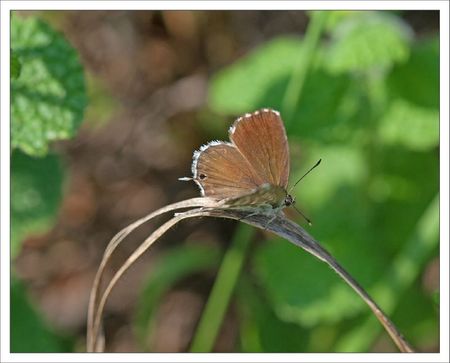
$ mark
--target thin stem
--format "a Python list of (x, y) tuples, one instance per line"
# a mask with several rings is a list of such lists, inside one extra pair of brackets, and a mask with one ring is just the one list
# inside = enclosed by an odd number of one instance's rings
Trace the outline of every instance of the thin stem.
[(142, 218), (123, 229), (114, 236), (106, 248), (101, 262), (96, 274), (91, 291), (88, 308), (87, 327), (87, 351), (92, 352), (97, 350), (97, 346), (96, 344), (98, 332), (94, 328), (94, 320), (95, 320), (99, 302), (98, 295), (100, 291), (100, 286), (107, 262), (109, 261), (113, 252), (124, 239), (124, 238), (141, 225), (150, 220), (160, 215), (177, 209), (201, 206), (205, 207), (214, 205), (214, 201), (207, 198), (194, 198), (192, 199), (186, 200), (166, 206)]
[(248, 226), (240, 225), (232, 240), (231, 246), (227, 251), (225, 255), (210, 295), (196, 331), (190, 350), (192, 352), (210, 352), (213, 348), (234, 290), (249, 246), (253, 235), (254, 230)]
[(287, 87), (282, 106), (282, 111), (285, 116), (285, 122), (289, 123), (293, 116), (297, 104), (300, 99), (306, 76), (310, 70), (324, 26), (327, 15), (327, 11), (315, 11), (311, 13), (311, 19), (304, 37), (304, 51), (299, 58), (295, 67), (294, 67), (292, 76)]

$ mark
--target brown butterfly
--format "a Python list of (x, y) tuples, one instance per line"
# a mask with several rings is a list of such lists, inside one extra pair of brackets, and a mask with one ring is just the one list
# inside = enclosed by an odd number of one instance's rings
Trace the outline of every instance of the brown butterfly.
[(295, 199), (287, 192), (290, 166), (288, 142), (283, 122), (278, 111), (266, 108), (252, 113), (248, 113), (238, 118), (229, 129), (229, 137), (231, 142), (215, 141), (210, 142), (194, 152), (192, 167), (193, 178), (180, 178), (180, 180), (193, 180), (199, 187), (202, 195), (224, 201), (227, 207), (236, 207), (264, 211), (275, 215), (284, 208), (295, 204)]

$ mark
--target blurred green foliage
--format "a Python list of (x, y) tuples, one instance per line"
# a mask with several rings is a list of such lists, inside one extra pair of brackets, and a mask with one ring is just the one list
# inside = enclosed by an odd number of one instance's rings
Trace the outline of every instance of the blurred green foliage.
[(21, 70), (21, 64), (18, 58), (11, 49), (10, 68), (10, 73), (11, 79), (16, 79), (19, 77)]
[(280, 38), (264, 44), (244, 58), (217, 73), (211, 80), (209, 95), (209, 103), (212, 109), (223, 114), (238, 114), (245, 113), (249, 110), (257, 109), (265, 106), (265, 102), (272, 96), (277, 99), (269, 104), (280, 101), (279, 96), (283, 94), (287, 82), (298, 59), (303, 56), (302, 40), (295, 38)]
[[(411, 31), (400, 19), (391, 14), (376, 12), (364, 12), (341, 17), (329, 31), (329, 40), (321, 42), (317, 57), (308, 74), (292, 122), (287, 125), (292, 147), (297, 139), (302, 148), (302, 165), (293, 154), (292, 181), (319, 157), (323, 159), (322, 167), (304, 181), (299, 189), (299, 200), (307, 214), (314, 216), (314, 226), (311, 231), (370, 292), (373, 286), (389, 286), (393, 279), (397, 284), (388, 289), (392, 302), (386, 306), (392, 314), (403, 299), (401, 294), (411, 290), (427, 260), (438, 252), (438, 196), (439, 85), (437, 37), (413, 43)], [(367, 309), (349, 288), (322, 263), (287, 243), (275, 240), (258, 248), (253, 259), (253, 272), (278, 318), (286, 322), (294, 322), (304, 327), (318, 326), (353, 319), (367, 313)], [(302, 48), (302, 40), (278, 39), (219, 73), (211, 87), (211, 106), (218, 112), (240, 113), (244, 107), (250, 110), (263, 106), (281, 109), (288, 70), (266, 79), (266, 87), (249, 90), (255, 79), (238, 75), (245, 69), (252, 69), (252, 60), (257, 54), (260, 60), (253, 69), (271, 70), (276, 57), (264, 57), (274, 44), (290, 44), (292, 56)], [(438, 316), (433, 314), (415, 315), (414, 323), (421, 324), (428, 319), (428, 331), (413, 330), (417, 335), (405, 333), (415, 344), (428, 334), (437, 334)], [(410, 236), (427, 227), (434, 231), (423, 238), (427, 248), (419, 249), (420, 241)], [(417, 301), (416, 311), (432, 311), (431, 296)], [(369, 341), (350, 347), (352, 351), (367, 351), (377, 335), (369, 334)], [(396, 266), (396, 260), (401, 260), (400, 277), (381, 274), (391, 266)], [(411, 238), (416, 254), (407, 254), (406, 242)], [(376, 288), (373, 297), (382, 299), (383, 294)], [(399, 327), (410, 326), (406, 320), (399, 320)], [(425, 93), (419, 84), (410, 83), (424, 81)], [(425, 213), (432, 214), (422, 225)], [(349, 348), (336, 346), (336, 350)], [(419, 97), (415, 89), (421, 89)]]
[[(24, 19), (12, 14), (11, 21), (11, 209), (11, 258), (15, 258), (20, 251), (24, 238), (32, 234), (46, 232), (54, 223), (61, 200), (64, 176), (64, 170), (59, 155), (49, 152), (49, 144), (53, 141), (74, 137), (82, 120), (87, 101), (83, 70), (77, 52), (62, 36), (43, 21), (33, 17)], [(24, 287), (17, 281), (11, 285), (11, 348), (13, 352), (63, 352), (71, 349), (69, 340), (51, 331), (28, 301)]]
[[(209, 106), (218, 114), (233, 116), (265, 107), (277, 108), (285, 119), (291, 148), (291, 181), (295, 180), (320, 157), (323, 161), (321, 167), (303, 181), (297, 192), (299, 207), (315, 221), (311, 232), (373, 296), (388, 313), (408, 339), (419, 349), (428, 349), (423, 344), (437, 345), (439, 317), (436, 307), (436, 297), (421, 286), (420, 279), (427, 262), (438, 255), (439, 231), (439, 57), (438, 38), (434, 35), (417, 40), (408, 25), (393, 12), (328, 12), (321, 31), (323, 35), (310, 65), (299, 60), (308, 51), (303, 38), (281, 37), (267, 42), (213, 76), (209, 91)], [(240, 348), (244, 352), (319, 351), (369, 351), (382, 332), (379, 324), (356, 294), (324, 264), (296, 247), (277, 238), (255, 246), (237, 289), (241, 325)], [(297, 67), (308, 67), (292, 115), (285, 115), (283, 107), (289, 82)]]
[(409, 44), (410, 32), (408, 27), (396, 17), (386, 12), (361, 12), (356, 15), (343, 17), (335, 25), (330, 32), (331, 40), (329, 45), (324, 51), (324, 67), (333, 74), (352, 72), (362, 72), (381, 67), (390, 66), (395, 63), (405, 61), (408, 57), (410, 49)]

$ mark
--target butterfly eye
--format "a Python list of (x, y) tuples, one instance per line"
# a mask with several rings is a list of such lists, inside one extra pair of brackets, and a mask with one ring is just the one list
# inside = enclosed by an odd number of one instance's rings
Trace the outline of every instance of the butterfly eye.
[(199, 177), (200, 180), (203, 180), (207, 178), (208, 177), (204, 174), (200, 174)]
[(291, 205), (295, 204), (295, 200), (292, 196), (288, 194), (285, 199), (284, 201), (284, 205), (287, 207), (291, 206)]

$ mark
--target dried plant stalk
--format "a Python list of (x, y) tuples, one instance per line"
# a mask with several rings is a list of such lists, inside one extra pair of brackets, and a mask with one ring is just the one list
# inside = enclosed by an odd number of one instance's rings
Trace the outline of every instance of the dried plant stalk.
[[(223, 203), (210, 198), (195, 198), (164, 207), (145, 217), (119, 232), (111, 241), (106, 249), (92, 288), (89, 306), (88, 319), (87, 350), (91, 352), (96, 351), (103, 351), (104, 336), (101, 330), (101, 319), (105, 305), (112, 288), (129, 267), (158, 239), (173, 226), (184, 219), (204, 216), (209, 217), (216, 217), (239, 220), (256, 227), (273, 232), (305, 250), (327, 264), (359, 295), (372, 311), (390, 336), (401, 352), (415, 352), (410, 345), (387, 316), (369, 295), (344, 268), (339, 265), (335, 258), (303, 229), (293, 222), (281, 215), (274, 219), (268, 214), (251, 214), (247, 211), (238, 209), (223, 208)], [(153, 232), (130, 256), (115, 274), (103, 292), (99, 301), (98, 299), (101, 279), (106, 265), (113, 252), (124, 238), (135, 229), (147, 221), (161, 214), (178, 209), (198, 207), (176, 215)]]
[(111, 239), (106, 248), (98, 269), (96, 273), (90, 295), (88, 307), (87, 328), (87, 352), (102, 351), (103, 349), (99, 341), (103, 341), (103, 339), (98, 339), (99, 329), (99, 323), (94, 324), (94, 320), (99, 321), (102, 314), (95, 316), (98, 311), (98, 295), (100, 290), (100, 286), (105, 270), (106, 265), (110, 259), (114, 251), (125, 238), (138, 227), (154, 218), (159, 216), (165, 213), (184, 208), (203, 207), (213, 207), (217, 205), (217, 201), (209, 198), (202, 197), (200, 198), (193, 198), (163, 207), (131, 224), (120, 231)]

